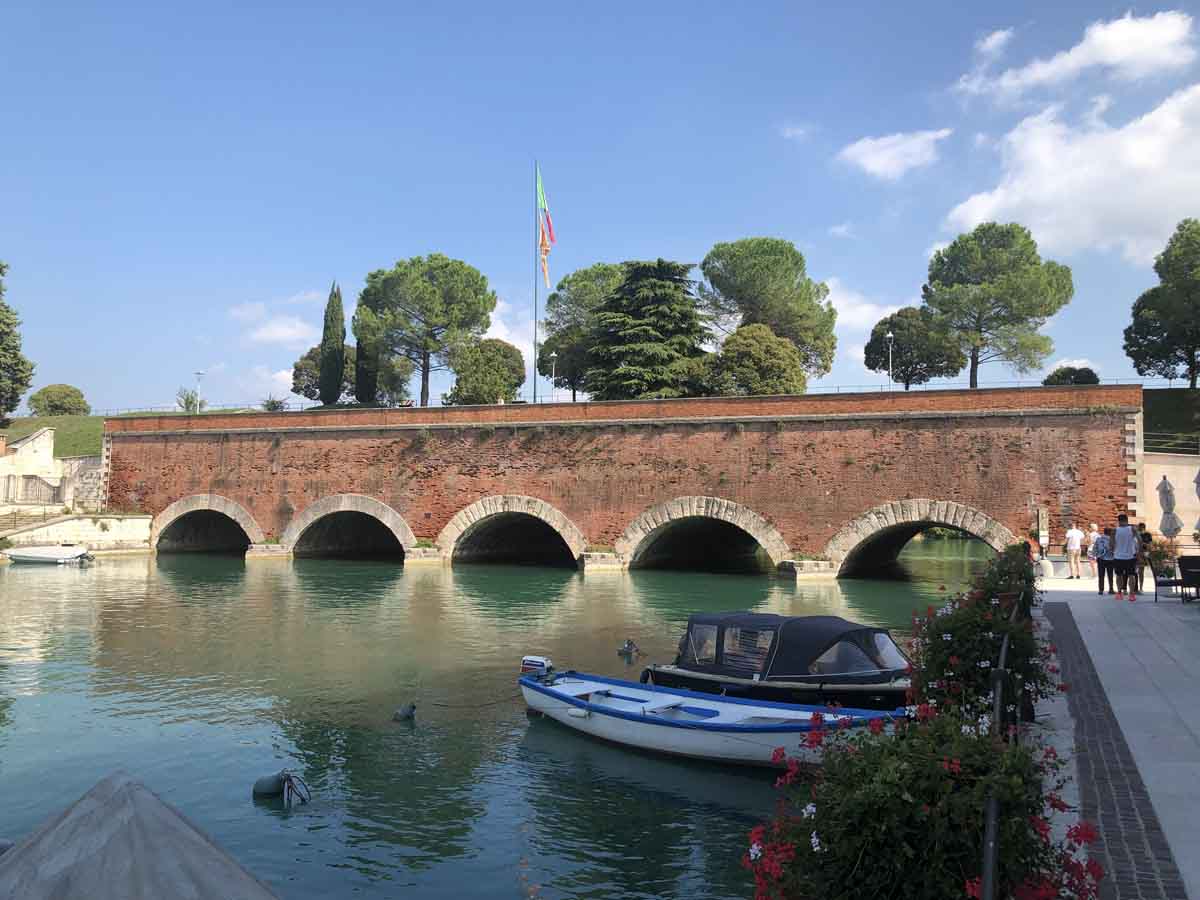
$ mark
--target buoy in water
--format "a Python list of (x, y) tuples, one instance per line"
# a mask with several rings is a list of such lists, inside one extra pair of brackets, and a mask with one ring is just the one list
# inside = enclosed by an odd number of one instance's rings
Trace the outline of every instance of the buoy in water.
[(257, 796), (271, 797), (283, 795), (285, 783), (284, 778), (285, 772), (280, 772), (274, 774), (261, 777), (255, 781), (252, 789), (252, 793)]
[(253, 796), (266, 798), (277, 797), (282, 797), (285, 805), (290, 805), (293, 798), (299, 799), (301, 803), (308, 803), (311, 798), (308, 787), (301, 778), (285, 769), (278, 773), (261, 777), (255, 781), (252, 790)]
[(410, 703), (395, 710), (392, 717), (392, 721), (412, 721), (415, 717), (416, 703)]

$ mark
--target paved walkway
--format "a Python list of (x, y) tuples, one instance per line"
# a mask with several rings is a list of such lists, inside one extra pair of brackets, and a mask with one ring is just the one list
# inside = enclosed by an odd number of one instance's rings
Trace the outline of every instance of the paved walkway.
[(1083, 813), (1100, 825), (1102, 863), (1110, 873), (1102, 896), (1114, 898), (1200, 898), (1200, 717), (1200, 604), (1181, 604), (1180, 600), (1142, 596), (1137, 603), (1119, 602), (1109, 595), (1098, 596), (1093, 582), (1056, 579), (1045, 582), (1046, 615), (1053, 626), (1074, 719)]

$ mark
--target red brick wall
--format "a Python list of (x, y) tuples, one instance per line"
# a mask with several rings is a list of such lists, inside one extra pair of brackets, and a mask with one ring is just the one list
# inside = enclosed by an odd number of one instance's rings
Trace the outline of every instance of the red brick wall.
[[(109, 506), (155, 514), (180, 497), (212, 491), (237, 501), (251, 512), (268, 536), (279, 536), (292, 516), (323, 496), (355, 492), (379, 498), (403, 515), (419, 538), (434, 539), (453, 514), (489, 494), (525, 494), (547, 501), (575, 522), (593, 545), (611, 545), (634, 517), (658, 502), (686, 495), (711, 495), (739, 502), (772, 522), (796, 552), (819, 554), (837, 529), (876, 504), (906, 498), (953, 500), (978, 508), (1020, 535), (1028, 532), (1038, 506), (1048, 507), (1060, 538), (1062, 518), (1074, 514), (1081, 521), (1108, 521), (1128, 506), (1124, 438), (1128, 410), (1141, 408), (1140, 387), (1103, 387), (935, 392), (590, 404), (109, 419), (105, 430), (113, 437)], [(471, 422), (584, 421), (595, 424), (471, 428)], [(660, 421), (745, 416), (745, 423)], [(834, 416), (838, 418), (761, 421), (774, 416)], [(632, 424), (605, 426), (598, 422), (624, 418)]]

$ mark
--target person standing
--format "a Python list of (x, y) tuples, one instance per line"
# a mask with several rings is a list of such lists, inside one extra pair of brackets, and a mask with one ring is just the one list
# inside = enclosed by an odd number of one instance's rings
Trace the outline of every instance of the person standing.
[(1086, 535), (1072, 522), (1065, 536), (1065, 545), (1067, 554), (1069, 574), (1068, 579), (1079, 579), (1081, 575), (1080, 559), (1083, 542)]
[(1091, 571), (1092, 578), (1096, 576), (1098, 568), (1097, 561), (1097, 555), (1095, 552), (1095, 544), (1097, 540), (1101, 535), (1096, 524), (1092, 522), (1087, 536), (1086, 543), (1087, 557)]
[(1153, 545), (1153, 538), (1144, 522), (1138, 524), (1137, 534), (1139, 541), (1139, 553), (1137, 559), (1137, 585), (1139, 593), (1144, 591), (1144, 573), (1149, 560), (1150, 551)]
[(1125, 600), (1127, 588), (1130, 602), (1137, 601), (1136, 563), (1140, 548), (1140, 543), (1135, 530), (1129, 523), (1126, 513), (1118, 516), (1118, 525), (1114, 533), (1114, 561), (1117, 584), (1117, 600)]
[(1105, 591), (1104, 587), (1106, 575), (1108, 582), (1108, 594), (1114, 593), (1113, 586), (1113, 529), (1109, 527), (1104, 529), (1104, 532), (1098, 535), (1093, 545), (1099, 580), (1098, 586), (1100, 595), (1104, 595)]

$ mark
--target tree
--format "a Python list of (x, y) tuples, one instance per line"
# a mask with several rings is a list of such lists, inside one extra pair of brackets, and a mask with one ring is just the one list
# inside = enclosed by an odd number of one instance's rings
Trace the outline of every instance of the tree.
[(320, 345), (318, 380), (318, 395), (321, 403), (328, 406), (338, 403), (343, 395), (345, 374), (347, 367), (347, 357), (345, 339), (346, 333), (343, 306), (340, 289), (335, 282), (332, 286), (325, 310), (322, 340)]
[(585, 389), (586, 372), (590, 364), (590, 345), (595, 313), (601, 302), (620, 285), (625, 270), (621, 264), (598, 263), (573, 272), (562, 279), (546, 300), (545, 338), (538, 351), (537, 368), (540, 375), (552, 377), (555, 387), (570, 389), (573, 402), (578, 392)]
[[(294, 363), (291, 392), (311, 400), (320, 400), (319, 380), (321, 348), (319, 344), (311, 348)], [(336, 402), (341, 402), (353, 392), (355, 377), (356, 351), (352, 345), (345, 345), (343, 378), (339, 398)]]
[(1174, 379), (1186, 375), (1191, 388), (1196, 388), (1200, 370), (1200, 219), (1183, 219), (1153, 266), (1161, 283), (1145, 292), (1134, 303), (1131, 323), (1124, 331), (1124, 349), (1139, 374)]
[(261, 407), (264, 411), (271, 412), (277, 412), (286, 410), (287, 405), (284, 399), (274, 397), (271, 393), (261, 403)]
[(793, 342), (775, 335), (766, 325), (754, 324), (741, 326), (725, 341), (719, 352), (706, 359), (709, 375), (708, 394), (753, 396), (801, 394), (807, 389), (803, 357)]
[(711, 337), (702, 320), (687, 272), (691, 265), (660, 259), (653, 261), (625, 263), (625, 276), (619, 286), (603, 300), (596, 312), (591, 339), (593, 362), (587, 373), (587, 387), (593, 398), (600, 400), (675, 397), (685, 393), (692, 368), (688, 361), (703, 356), (702, 343)]
[(198, 390), (184, 387), (180, 387), (177, 392), (176, 401), (178, 408), (187, 414), (196, 415), (203, 411), (207, 406), (207, 401), (201, 398)]
[(28, 404), (34, 416), (90, 415), (91, 409), (79, 388), (65, 384), (53, 384), (42, 388), (29, 397)]
[(393, 269), (370, 272), (355, 315), (356, 333), (369, 334), (378, 344), (381, 353), (402, 356), (411, 361), (421, 376), (420, 405), (428, 406), (430, 373), (448, 366), (451, 347), (482, 335), (487, 329), (497, 296), (489, 287), (486, 277), (466, 263), (439, 254), (398, 261)]
[(1038, 369), (1053, 349), (1052, 340), (1038, 331), (1049, 317), (1066, 305), (1074, 293), (1071, 272), (1067, 266), (1042, 260), (1029, 230), (1018, 224), (983, 223), (934, 254), (929, 263), (928, 280), (921, 291), (926, 305), (942, 320), (969, 361), (970, 386), (977, 389), (979, 365), (999, 359), (1019, 373)]
[(1043, 385), (1048, 386), (1079, 385), (1091, 385), (1100, 383), (1100, 379), (1094, 370), (1089, 367), (1060, 366), (1050, 373), (1043, 381)]
[(19, 406), (22, 395), (30, 388), (35, 366), (21, 354), (21, 340), (19, 332), (20, 320), (15, 311), (4, 302), (4, 277), (7, 272), (7, 265), (0, 261), (0, 425), (7, 425), (9, 415)]
[(413, 373), (413, 363), (404, 357), (388, 356), (378, 363), (377, 374), (376, 403), (386, 406), (398, 406), (410, 400), (409, 386)]
[(828, 287), (807, 277), (805, 258), (791, 242), (775, 238), (758, 237), (716, 244), (701, 263), (701, 270), (708, 283), (699, 288), (701, 300), (719, 329), (728, 332), (740, 325), (763, 324), (776, 335), (792, 341), (798, 347), (806, 373), (818, 376), (830, 372), (836, 348), (834, 329), (837, 314), (828, 298)]
[(906, 307), (882, 319), (873, 327), (870, 338), (864, 349), (864, 364), (868, 369), (879, 372), (887, 372), (889, 368), (889, 347), (886, 335), (892, 332), (891, 353), (891, 378), (897, 383), (902, 383), (907, 391), (914, 384), (923, 384), (936, 377), (950, 377), (961, 371), (968, 361), (958, 342), (949, 332), (945, 324), (927, 307)]
[(450, 364), (457, 378), (451, 392), (442, 396), (445, 405), (481, 405), (515, 401), (518, 390), (525, 380), (525, 363), (521, 351), (513, 345), (498, 339), (486, 339), (477, 341), (465, 342), (455, 347), (450, 355)]

